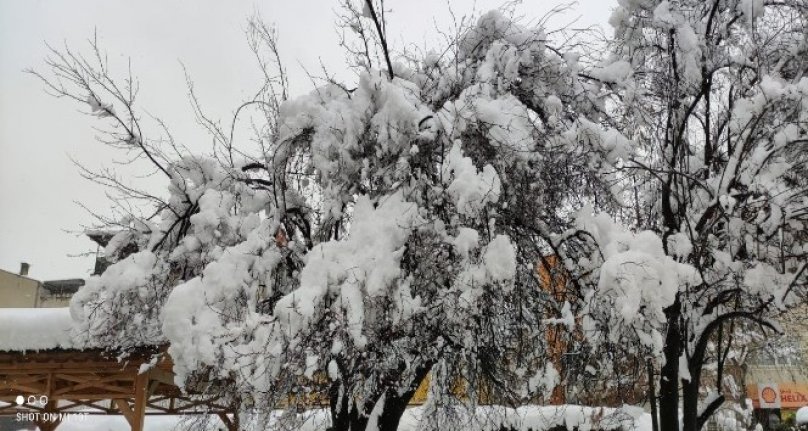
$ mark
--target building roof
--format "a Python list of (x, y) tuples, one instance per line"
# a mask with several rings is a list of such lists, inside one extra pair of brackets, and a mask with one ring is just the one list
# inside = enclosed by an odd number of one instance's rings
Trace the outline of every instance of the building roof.
[(38, 282), (38, 280), (34, 279), (27, 275), (22, 275), (17, 272), (6, 270), (0, 268), (0, 272), (6, 273), (6, 274), (18, 277), (27, 280), (35, 282)]
[(88, 237), (102, 247), (106, 247), (109, 242), (114, 235), (121, 231), (120, 230), (106, 229), (89, 229), (84, 232)]
[(62, 294), (74, 294), (79, 288), (85, 284), (85, 279), (65, 279), (63, 280), (56, 280), (46, 281), (42, 283), (43, 288), (47, 290), (51, 294), (57, 295)]

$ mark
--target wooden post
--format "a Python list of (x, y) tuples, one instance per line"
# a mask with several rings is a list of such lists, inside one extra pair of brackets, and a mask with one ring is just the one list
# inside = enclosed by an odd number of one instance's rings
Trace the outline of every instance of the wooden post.
[[(36, 424), (40, 431), (54, 431), (61, 424), (61, 419), (49, 420), (44, 420), (36, 421)], [(44, 409), (43, 413), (47, 413), (51, 415), (58, 415), (57, 407), (57, 403), (53, 400), (49, 400)]]
[(143, 431), (145, 412), (148, 394), (147, 395), (149, 379), (147, 373), (138, 374), (135, 379), (135, 392), (133, 410), (133, 421), (131, 425), (132, 431)]
[(117, 407), (119, 411), (124, 417), (127, 421), (129, 423), (130, 427), (134, 429), (134, 413), (128, 401), (124, 399), (115, 399), (114, 403)]
[(55, 431), (58, 426), (59, 426), (60, 422), (58, 421), (36, 421), (37, 428), (41, 431)]

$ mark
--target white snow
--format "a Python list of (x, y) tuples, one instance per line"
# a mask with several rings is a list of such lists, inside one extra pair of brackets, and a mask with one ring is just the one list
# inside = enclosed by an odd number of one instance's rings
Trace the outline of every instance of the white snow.
[(71, 334), (72, 321), (69, 309), (65, 308), (0, 308), (0, 347), (0, 351), (16, 351), (43, 350), (61, 348), (67, 349), (78, 347)]
[(688, 24), (683, 22), (676, 29), (677, 40), (681, 54), (681, 61), (683, 65), (684, 78), (690, 85), (695, 85), (700, 81), (701, 77), (700, 61), (701, 57), (701, 48), (699, 38), (692, 27)]
[(667, 238), (667, 243), (669, 254), (682, 259), (686, 258), (691, 252), (693, 248), (692, 244), (687, 235), (681, 232), (672, 235)]
[(489, 164), (484, 166), (482, 172), (478, 172), (471, 159), (463, 155), (460, 142), (458, 139), (447, 156), (443, 171), (445, 177), (451, 179), (447, 190), (452, 197), (459, 212), (468, 216), (477, 216), (484, 206), (489, 203), (494, 203), (498, 201), (501, 190), (500, 180), (495, 169)]
[(592, 72), (592, 76), (602, 81), (606, 82), (621, 83), (633, 74), (633, 69), (630, 63), (622, 60), (618, 60), (602, 66), (593, 70)]
[(575, 317), (571, 310), (570, 302), (564, 301), (561, 311), (561, 318), (552, 318), (544, 319), (544, 323), (553, 324), (564, 325), (569, 331), (573, 331), (575, 326)]
[[(526, 107), (512, 94), (494, 99), (480, 98), (476, 99), (474, 104), (476, 120), (490, 126), (488, 130), (488, 136), (494, 145), (511, 148), (515, 151), (525, 153), (531, 151), (535, 144), (532, 133), (535, 128), (530, 122)], [(547, 99), (555, 111), (560, 111), (561, 103), (556, 97), (557, 102), (552, 99)]]
[(479, 238), (479, 233), (474, 229), (462, 227), (458, 229), (458, 235), (453, 239), (452, 243), (459, 255), (464, 258), (468, 258), (469, 252), (478, 246)]
[(797, 411), (795, 419), (797, 425), (803, 425), (808, 424), (808, 406), (804, 406), (806, 407), (802, 407)]
[(537, 393), (541, 390), (545, 397), (549, 396), (560, 380), (560, 375), (552, 363), (548, 361), (543, 370), (539, 370), (528, 382), (528, 390), (532, 393)]
[[(498, 430), (500, 426), (509, 426), (518, 431), (547, 431), (559, 426), (571, 431), (576, 430), (580, 431), (596, 429), (606, 431), (628, 430), (633, 431), (651, 431), (651, 417), (639, 407), (625, 406), (618, 408), (588, 407), (575, 405), (545, 406), (528, 405), (514, 409), (500, 406), (480, 406), (475, 409), (475, 414), (471, 415), (463, 408), (454, 413), (458, 415), (443, 431), (491, 431)], [(300, 431), (320, 431), (330, 425), (329, 411), (322, 409), (314, 409), (297, 414), (295, 418), (284, 416), (282, 411), (275, 411), (270, 417), (266, 431), (286, 431), (293, 429)], [(223, 426), (217, 417), (179, 416), (175, 415), (159, 416), (147, 416), (144, 423), (144, 431), (172, 431), (190, 426), (190, 429), (210, 431), (221, 429)], [(130, 427), (123, 416), (100, 416), (90, 415), (78, 420), (64, 421), (59, 427), (59, 431), (128, 431)], [(398, 431), (416, 431), (422, 429), (425, 411), (425, 407), (413, 407), (406, 410), (398, 427)], [(203, 419), (209, 420), (206, 427), (201, 426)]]
[[(591, 208), (584, 208), (579, 214), (578, 223), (581, 227), (591, 233), (599, 245), (604, 259), (600, 269), (597, 291), (591, 294), (607, 302), (586, 305), (599, 313), (612, 314), (615, 319), (634, 328), (642, 343), (658, 351), (662, 350), (662, 339), (660, 331), (665, 322), (664, 309), (673, 302), (677, 293), (685, 286), (699, 284), (700, 278), (695, 269), (689, 265), (678, 262), (664, 253), (661, 237), (650, 231), (630, 232), (604, 214), (590, 215)], [(600, 256), (592, 256), (592, 260), (598, 260)], [(651, 323), (650, 329), (645, 323)]]
[(504, 41), (516, 47), (527, 48), (531, 45), (540, 45), (546, 37), (540, 29), (527, 29), (515, 23), (498, 10), (492, 10), (482, 15), (475, 26), (470, 29), (462, 36), (459, 42), (460, 59), (484, 56), (495, 41)]
[(486, 247), (483, 259), (488, 273), (494, 281), (500, 282), (514, 279), (516, 272), (516, 252), (507, 235), (497, 235)]
[(654, 9), (653, 16), (655, 21), (659, 23), (671, 26), (675, 25), (676, 20), (672, 14), (670, 8), (671, 4), (667, 1), (663, 1)]
[[(195, 416), (157, 415), (152, 416), (146, 415), (144, 422), (144, 431), (174, 431), (184, 429), (192, 429), (196, 431), (218, 431), (224, 428), (218, 417), (209, 417), (209, 426), (203, 427), (198, 425), (203, 418)], [(73, 415), (61, 422), (57, 429), (61, 431), (130, 431), (131, 427), (123, 416)], [(191, 428), (182, 428), (189, 425)]]
[(118, 327), (120, 331), (101, 343), (124, 340), (132, 345), (153, 344), (162, 341), (157, 314), (152, 308), (137, 306), (138, 302), (151, 303), (155, 294), (163, 285), (155, 279), (167, 267), (166, 263), (158, 261), (157, 256), (149, 251), (139, 251), (108, 267), (101, 276), (93, 276), (86, 280), (86, 284), (73, 295), (70, 302), (70, 314), (77, 323), (73, 326), (73, 336), (82, 342), (95, 342), (99, 339), (92, 341), (96, 335), (111, 334), (108, 324), (111, 319), (115, 319), (118, 313), (131, 311), (126, 324)]
[(386, 393), (381, 396), (381, 397), (376, 403), (373, 409), (370, 414), (366, 428), (366, 431), (378, 431), (378, 422), (379, 418), (384, 410), (384, 408), (386, 401)]
[(753, 22), (757, 18), (763, 15), (764, 11), (764, 0), (739, 0), (737, 7), (738, 12), (742, 13), (747, 19), (749, 23)]

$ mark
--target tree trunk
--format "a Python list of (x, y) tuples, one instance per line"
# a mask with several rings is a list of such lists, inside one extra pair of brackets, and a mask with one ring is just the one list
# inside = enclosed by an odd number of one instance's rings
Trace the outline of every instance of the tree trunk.
[(359, 406), (357, 406), (355, 400), (352, 404), (352, 408), (349, 417), (350, 424), (349, 431), (364, 431), (367, 427), (369, 416), (368, 418), (367, 412), (363, 411), (360, 414)]
[(349, 400), (349, 396), (344, 396), (344, 391), (339, 382), (333, 382), (329, 392), (332, 422), (332, 426), (327, 430), (332, 431), (365, 431), (369, 421), (369, 416), (374, 407), (382, 397), (385, 397), (383, 408), (377, 420), (378, 431), (396, 431), (410, 401), (420, 385), (431, 369), (431, 365), (424, 365), (416, 370), (413, 380), (404, 392), (399, 396), (397, 390), (388, 388), (380, 392), (379, 396), (372, 400), (367, 400), (363, 406), (357, 406), (355, 400)]
[(704, 346), (706, 346), (706, 341), (710, 335), (710, 331), (702, 332), (702, 338), (695, 349), (692, 356), (689, 360), (689, 371), (691, 380), (684, 384), (682, 393), (683, 403), (682, 414), (683, 412), (683, 431), (700, 431), (715, 412), (723, 403), (725, 398), (721, 391), (721, 384), (722, 380), (723, 366), (721, 362), (718, 363), (718, 367), (717, 390), (719, 394), (716, 398), (710, 399), (700, 411), (699, 406), (699, 391), (704, 361)]
[(682, 431), (699, 431), (698, 418), (698, 379), (693, 376), (694, 381), (689, 381), (683, 385), (682, 398)]
[(652, 431), (660, 431), (659, 426), (659, 418), (657, 406), (657, 399), (654, 384), (655, 377), (654, 368), (651, 358), (647, 359), (648, 389), (648, 397), (650, 404), (652, 420)]
[(333, 381), (329, 388), (329, 404), (332, 422), (332, 426), (327, 431), (348, 431), (350, 427), (349, 414), (349, 408), (348, 397), (343, 393), (344, 389), (344, 386), (341, 381)]
[(679, 297), (665, 312), (667, 317), (668, 324), (664, 349), (665, 363), (661, 370), (660, 377), (659, 409), (660, 417), (660, 431), (680, 431), (678, 410), (679, 398), (679, 358), (681, 354), (681, 335), (679, 326), (680, 302)]
[(386, 399), (384, 409), (378, 420), (378, 431), (396, 431), (400, 422), (402, 416), (405, 411), (412, 396), (412, 393), (408, 393), (403, 396), (399, 397), (388, 395)]
[[(395, 391), (387, 390), (382, 394), (385, 398), (383, 408), (377, 420), (378, 431), (396, 431), (403, 415), (414, 392), (407, 392), (400, 396), (390, 395)], [(347, 420), (347, 428), (341, 428), (331, 427), (335, 431), (363, 431), (367, 429), (370, 417), (369, 416), (375, 405), (382, 398), (380, 397), (373, 402), (367, 402), (364, 411), (360, 412), (360, 407), (353, 403), (351, 410), (346, 416)]]

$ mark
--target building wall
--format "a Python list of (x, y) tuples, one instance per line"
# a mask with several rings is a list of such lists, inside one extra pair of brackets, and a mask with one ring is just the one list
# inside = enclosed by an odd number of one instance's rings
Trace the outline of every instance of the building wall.
[(798, 353), (801, 363), (800, 365), (808, 372), (808, 303), (804, 303), (792, 310), (782, 318), (782, 324), (784, 331), (792, 335), (798, 345)]
[(745, 377), (747, 388), (747, 396), (754, 401), (756, 409), (759, 405), (759, 385), (777, 385), (782, 409), (793, 410), (808, 405), (808, 304), (803, 304), (780, 317), (780, 321), (784, 334), (792, 349), (784, 353), (784, 357), (778, 363), (764, 359), (750, 361)]
[(40, 282), (17, 274), (0, 269), (0, 308), (29, 308), (39, 306)]
[(43, 308), (53, 308), (68, 307), (70, 303), (70, 299), (72, 295), (49, 295), (43, 294), (40, 299), (40, 304), (39, 302), (38, 307)]

